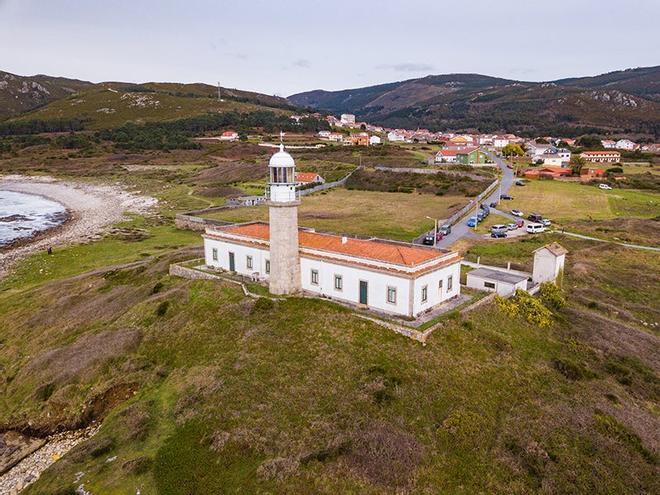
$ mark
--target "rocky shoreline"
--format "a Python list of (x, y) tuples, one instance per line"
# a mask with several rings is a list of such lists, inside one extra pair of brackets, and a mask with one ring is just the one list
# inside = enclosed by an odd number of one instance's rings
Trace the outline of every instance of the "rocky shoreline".
[(15, 495), (31, 484), (35, 482), (46, 469), (77, 445), (93, 436), (99, 429), (99, 425), (93, 425), (83, 429), (55, 434), (47, 438), (43, 445), (25, 456), (0, 476), (0, 494)]
[(156, 199), (127, 191), (119, 185), (109, 185), (57, 180), (51, 177), (39, 177), (11, 175), (0, 177), (0, 189), (42, 196), (64, 205), (69, 216), (69, 220), (53, 228), (41, 232), (29, 239), (11, 246), (10, 248), (0, 249), (0, 280), (16, 261), (34, 252), (65, 244), (90, 241), (96, 239), (109, 227), (125, 219), (125, 213), (130, 212), (143, 214), (149, 212), (157, 203)]

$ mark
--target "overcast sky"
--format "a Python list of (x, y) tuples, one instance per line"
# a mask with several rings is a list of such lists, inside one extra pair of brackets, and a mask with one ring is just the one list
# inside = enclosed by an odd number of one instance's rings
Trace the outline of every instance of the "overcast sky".
[(660, 17), (660, 0), (551, 0), (448, 1), (438, 0), (284, 0), (276, 1), (254, 0), (0, 0), (0, 69), (21, 75), (46, 74), (79, 78), (97, 82), (111, 80), (136, 82), (157, 81), (202, 82), (281, 95), (314, 89), (344, 89), (435, 74), (471, 72), (523, 80), (539, 81), (582, 75), (593, 75), (613, 70), (660, 64), (660, 39), (657, 22)]

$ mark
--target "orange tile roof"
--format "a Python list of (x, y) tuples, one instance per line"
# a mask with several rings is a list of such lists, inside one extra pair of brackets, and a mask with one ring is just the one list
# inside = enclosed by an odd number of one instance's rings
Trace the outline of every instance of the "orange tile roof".
[[(307, 248), (339, 254), (412, 267), (436, 259), (442, 258), (448, 254), (446, 251), (382, 240), (374, 239), (369, 240), (350, 238), (343, 244), (341, 236), (315, 232), (299, 229), (299, 244), (301, 248)], [(213, 230), (219, 233), (226, 233), (264, 240), (269, 240), (269, 224), (264, 222), (253, 222), (255, 223), (242, 224), (225, 227), (220, 227)]]
[(319, 175), (317, 173), (309, 172), (296, 172), (296, 180), (299, 182), (307, 183), (314, 182)]

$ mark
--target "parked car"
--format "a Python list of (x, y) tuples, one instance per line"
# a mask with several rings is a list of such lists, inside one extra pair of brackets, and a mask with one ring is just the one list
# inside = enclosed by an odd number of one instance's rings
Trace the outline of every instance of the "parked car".
[(515, 185), (518, 186), (526, 186), (525, 182), (522, 180), (516, 180)]
[(496, 208), (497, 206), (497, 202), (493, 201), (494, 202), (491, 202), (489, 206), (492, 208)]
[(484, 210), (480, 210), (477, 214), (477, 221), (480, 222), (484, 220), (486, 218), (487, 214), (482, 211)]
[(529, 233), (535, 234), (536, 233), (541, 233), (545, 231), (545, 227), (540, 223), (531, 223), (527, 225), (526, 230)]
[(503, 200), (511, 200), (515, 199), (511, 196), (507, 194), (502, 194), (501, 196), (500, 194), (500, 199)]
[(478, 220), (476, 216), (473, 216), (468, 219), (467, 224), (468, 227), (476, 227)]
[(518, 228), (522, 228), (524, 225), (524, 220), (520, 219), (517, 219), (515, 222)]
[(543, 220), (542, 215), (541, 215), (537, 213), (531, 213), (527, 218), (530, 222), (539, 223)]
[(504, 231), (508, 230), (506, 225), (500, 224), (494, 224), (496, 225), (491, 226), (491, 232)]
[(523, 217), (523, 215), (524, 215), (522, 211), (518, 209), (512, 209), (511, 212), (512, 215), (519, 217)]
[(435, 239), (433, 235), (426, 235), (422, 241), (424, 245), (434, 245), (435, 241)]
[(491, 234), (491, 238), (506, 238), (507, 236), (507, 235), (506, 231), (492, 231)]
[(451, 232), (451, 226), (447, 224), (444, 225), (443, 225), (438, 229), (439, 233), (442, 233), (444, 237), (445, 236), (449, 235)]
[(607, 184), (599, 184), (598, 188), (599, 187), (602, 190), (612, 190), (612, 187)]
[(511, 231), (511, 230), (515, 230), (519, 228), (519, 225), (516, 223), (510, 223), (508, 224), (507, 225), (507, 229)]
[(551, 220), (547, 219), (543, 219), (539, 222), (541, 223), (546, 227), (551, 226), (552, 224)]
[(444, 234), (441, 232), (436, 232), (436, 241), (440, 241), (444, 238)]

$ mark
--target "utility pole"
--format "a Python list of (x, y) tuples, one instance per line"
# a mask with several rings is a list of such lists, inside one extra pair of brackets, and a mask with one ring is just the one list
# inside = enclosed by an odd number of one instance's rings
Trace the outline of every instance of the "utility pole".
[(217, 97), (219, 102), (222, 102), (221, 89), (220, 82), (218, 82), (217, 87)]

